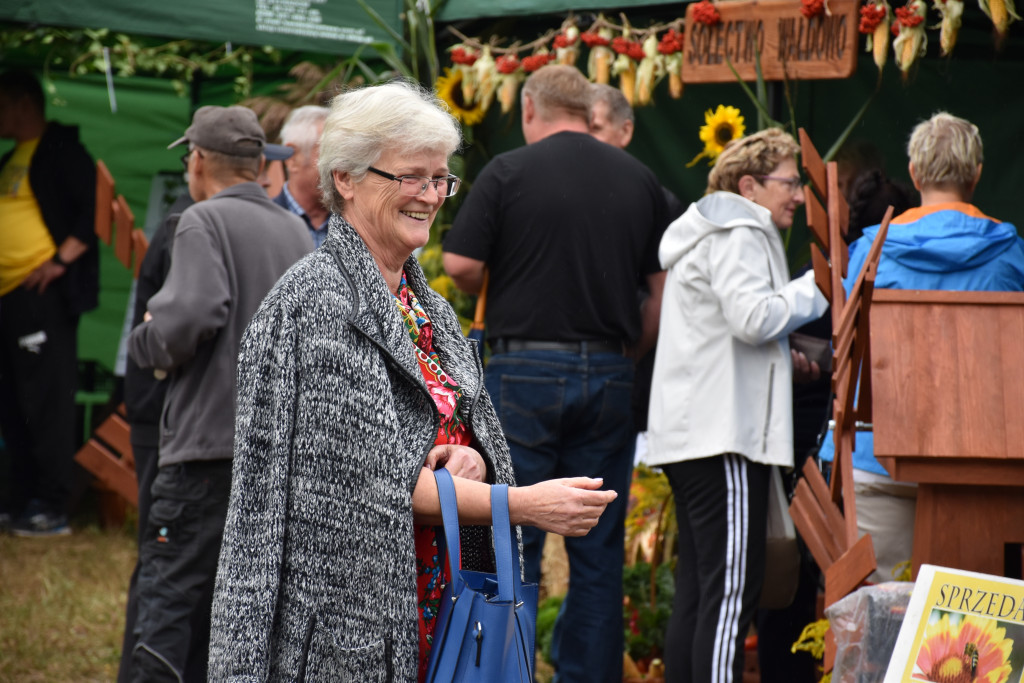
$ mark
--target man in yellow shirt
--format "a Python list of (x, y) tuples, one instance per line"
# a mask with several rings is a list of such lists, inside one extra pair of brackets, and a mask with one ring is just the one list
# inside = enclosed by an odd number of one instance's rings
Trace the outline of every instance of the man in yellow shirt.
[(79, 141), (77, 128), (46, 121), (44, 94), (38, 81), (29, 71), (11, 70), (0, 73), (0, 138), (15, 140), (15, 147), (0, 160), (0, 427), (10, 460), (10, 473), (2, 473), (8, 489), (0, 504), (0, 525), (11, 525), (15, 535), (45, 536), (69, 533), (66, 504), (70, 493), (75, 437), (75, 394), (77, 379), (77, 328), (80, 314), (98, 305), (98, 258), (94, 228), (96, 175), (94, 162)]

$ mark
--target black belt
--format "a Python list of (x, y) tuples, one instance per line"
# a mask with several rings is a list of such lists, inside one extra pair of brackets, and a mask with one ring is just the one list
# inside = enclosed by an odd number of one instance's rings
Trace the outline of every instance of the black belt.
[(563, 341), (535, 340), (508, 338), (498, 338), (489, 341), (491, 352), (496, 354), (525, 351), (565, 351), (579, 354), (590, 353), (614, 353), (622, 355), (624, 351), (624, 346), (621, 342), (603, 340)]

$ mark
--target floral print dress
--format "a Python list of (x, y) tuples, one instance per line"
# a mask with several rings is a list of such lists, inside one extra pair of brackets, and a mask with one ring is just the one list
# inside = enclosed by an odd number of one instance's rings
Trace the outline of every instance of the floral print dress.
[[(404, 270), (398, 292), (394, 297), (414, 345), (414, 351), (428, 389), (440, 416), (440, 426), (434, 445), (468, 445), (472, 439), (467, 427), (461, 420), (458, 411), (462, 398), (462, 391), (456, 382), (445, 373), (433, 348), (431, 322), (408, 285)], [(440, 555), (437, 541), (439, 529), (435, 526), (419, 525), (415, 529), (415, 540), (417, 563), (417, 580), (420, 652), (419, 681), (425, 679), (436, 618), (444, 588), (451, 575), (445, 559)]]

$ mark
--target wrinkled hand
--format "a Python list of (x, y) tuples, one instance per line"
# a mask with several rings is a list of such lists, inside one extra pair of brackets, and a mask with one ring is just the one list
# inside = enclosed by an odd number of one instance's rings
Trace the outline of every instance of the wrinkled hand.
[(820, 367), (816, 361), (809, 361), (805, 354), (792, 348), (791, 353), (793, 369), (793, 381), (797, 383), (804, 383), (814, 381), (819, 379), (821, 375)]
[(429, 452), (423, 465), (432, 471), (444, 467), (454, 476), (485, 483), (487, 471), (483, 457), (473, 447), (449, 444), (436, 446)]
[(41, 294), (43, 294), (51, 282), (63, 275), (66, 271), (65, 267), (51, 260), (47, 260), (35, 269), (27, 276), (23, 282), (23, 286), (29, 290), (34, 290)]
[(617, 497), (616, 491), (598, 491), (604, 480), (584, 477), (546, 480), (528, 487), (510, 488), (510, 507), (514, 506), (513, 522), (532, 526), (565, 536), (582, 536), (587, 534), (597, 523), (606, 506)]

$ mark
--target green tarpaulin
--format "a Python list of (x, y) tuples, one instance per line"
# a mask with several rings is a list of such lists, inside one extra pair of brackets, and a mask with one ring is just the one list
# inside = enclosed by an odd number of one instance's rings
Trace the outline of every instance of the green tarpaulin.
[(451, 21), (484, 17), (523, 16), (535, 14), (546, 14), (572, 11), (597, 11), (606, 10), (613, 13), (639, 7), (649, 7), (663, 5), (678, 5), (680, 17), (685, 13), (685, 3), (674, 0), (496, 0), (447, 0), (439, 12), (438, 19), (442, 21)]
[[(246, 45), (270, 45), (283, 49), (349, 54), (360, 45), (376, 41), (393, 42), (385, 30), (379, 27), (356, 0), (177, 0), (170, 4), (148, 1), (124, 0), (5, 0), (0, 3), (0, 20), (55, 26), (106, 28), (116, 31), (182, 39), (190, 39)], [(403, 33), (399, 16), (403, 5), (403, 0), (364, 0), (399, 34)]]

